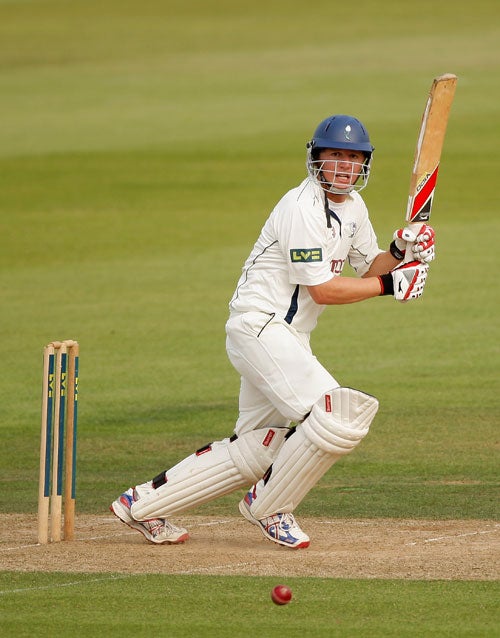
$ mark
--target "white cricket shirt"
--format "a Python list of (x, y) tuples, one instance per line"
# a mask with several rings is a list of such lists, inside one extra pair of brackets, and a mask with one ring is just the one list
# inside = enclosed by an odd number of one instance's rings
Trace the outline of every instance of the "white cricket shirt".
[(314, 303), (305, 286), (321, 284), (341, 274), (346, 259), (359, 276), (364, 274), (377, 254), (381, 252), (364, 202), (358, 193), (352, 192), (343, 204), (329, 203), (330, 229), (328, 226), (324, 203), (324, 192), (309, 176), (297, 187), (286, 193), (276, 206), (262, 228), (260, 235), (243, 267), (241, 276), (229, 305), (231, 313), (257, 311), (279, 316), (299, 331), (309, 333), (315, 327), (319, 316), (325, 307)]

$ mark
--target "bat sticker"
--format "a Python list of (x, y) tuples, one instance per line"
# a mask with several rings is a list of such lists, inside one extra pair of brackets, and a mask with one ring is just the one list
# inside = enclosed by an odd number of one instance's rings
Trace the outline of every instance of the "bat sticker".
[(414, 196), (410, 198), (409, 208), (410, 212), (409, 219), (410, 222), (424, 222), (429, 220), (435, 188), (437, 180), (439, 166), (438, 164), (432, 173), (425, 173), (418, 181), (416, 188), (416, 192)]

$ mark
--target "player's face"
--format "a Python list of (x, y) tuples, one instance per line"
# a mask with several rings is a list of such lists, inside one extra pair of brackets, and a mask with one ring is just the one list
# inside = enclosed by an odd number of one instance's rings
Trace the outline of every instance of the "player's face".
[(322, 181), (326, 182), (337, 189), (349, 191), (351, 186), (355, 183), (363, 170), (363, 166), (365, 159), (364, 153), (360, 151), (341, 149), (322, 149), (319, 154), (318, 160), (321, 162), (318, 167), (322, 174)]

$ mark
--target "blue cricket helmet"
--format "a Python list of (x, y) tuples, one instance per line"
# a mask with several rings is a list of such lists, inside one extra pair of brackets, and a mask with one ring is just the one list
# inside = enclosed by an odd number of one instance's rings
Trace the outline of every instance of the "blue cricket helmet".
[(314, 149), (335, 148), (363, 151), (369, 158), (374, 150), (367, 131), (363, 124), (357, 118), (346, 115), (334, 115), (327, 118), (320, 123), (316, 129), (312, 138), (308, 144), (308, 148)]

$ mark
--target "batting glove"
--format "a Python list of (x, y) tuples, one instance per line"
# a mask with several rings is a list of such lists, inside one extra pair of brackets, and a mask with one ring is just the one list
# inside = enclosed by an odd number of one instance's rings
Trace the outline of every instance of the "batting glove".
[(381, 285), (381, 295), (393, 295), (396, 300), (403, 302), (412, 299), (416, 299), (422, 296), (429, 268), (428, 264), (416, 260), (397, 267), (388, 273), (379, 277)]
[(411, 243), (412, 257), (423, 263), (430, 263), (435, 257), (435, 230), (430, 226), (423, 224), (417, 232), (417, 234), (411, 229), (407, 227), (395, 231), (390, 248), (391, 254), (397, 259), (401, 260), (405, 257), (407, 245)]

